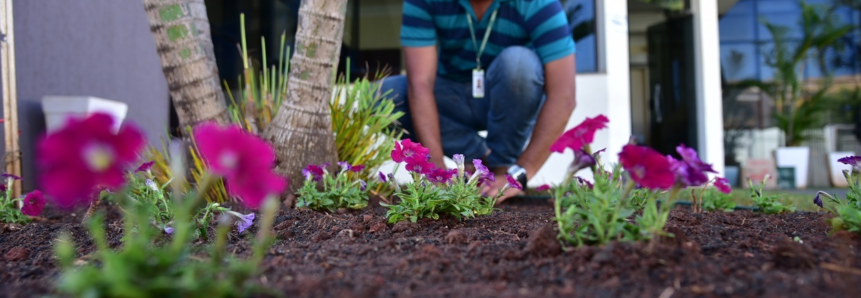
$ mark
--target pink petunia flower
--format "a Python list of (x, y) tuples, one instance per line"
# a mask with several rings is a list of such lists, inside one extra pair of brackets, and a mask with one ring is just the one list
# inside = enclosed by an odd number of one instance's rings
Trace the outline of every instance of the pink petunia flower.
[(155, 162), (153, 161), (149, 161), (151, 162), (146, 162), (140, 165), (135, 171), (135, 173), (142, 172), (148, 172), (153, 166)]
[(592, 189), (594, 188), (594, 185), (589, 181), (583, 178), (578, 176), (576, 178), (578, 182), (581, 186), (584, 186), (591, 190)]
[(731, 192), (731, 188), (729, 184), (729, 181), (725, 178), (717, 178), (714, 183), (715, 188), (716, 188), (720, 191), (725, 194), (729, 194)]
[(417, 159), (419, 160), (414, 160), (410, 159), (407, 163), (406, 168), (408, 171), (424, 175), (428, 175), (433, 172), (435, 168), (434, 164), (425, 160)]
[(365, 165), (353, 165), (355, 166), (351, 166), (351, 171), (355, 173), (359, 173), (365, 169)]
[(424, 147), (419, 143), (413, 143), (410, 139), (406, 139), (401, 142), (396, 142), (395, 147), (391, 154), (391, 156), (394, 162), (399, 163), (406, 161), (411, 158), (413, 158), (417, 160), (421, 159), (425, 159), (429, 153), (429, 149)]
[(303, 168), (302, 173), (306, 180), (310, 180), (319, 181), (323, 178), (324, 174), (324, 172), (323, 168), (317, 165), (309, 165), (304, 169)]
[(551, 189), (551, 186), (549, 184), (545, 184), (543, 185), (542, 185), (537, 188), (536, 187), (536, 191), (546, 191)]
[(143, 133), (133, 126), (125, 125), (115, 134), (113, 129), (114, 119), (107, 114), (97, 113), (83, 119), (70, 118), (65, 127), (42, 138), (37, 147), (38, 166), (44, 192), (60, 207), (67, 208), (89, 202), (97, 192), (104, 188), (113, 189), (121, 187), (125, 181), (124, 173), (127, 168), (137, 161), (140, 151), (144, 149), (145, 141)]
[(433, 183), (437, 183), (444, 184), (448, 183), (453, 177), (457, 175), (457, 170), (447, 170), (442, 168), (438, 168), (432, 171), (428, 176), (428, 180)]
[(566, 148), (570, 148), (573, 150), (578, 150), (582, 149), (584, 145), (592, 143), (594, 139), (595, 132), (606, 127), (609, 120), (605, 115), (599, 115), (594, 118), (587, 118), (582, 123), (561, 135), (550, 147), (550, 151), (553, 152), (562, 153)]
[(43, 210), (46, 204), (45, 200), (41, 191), (36, 190), (28, 194), (27, 194), (23, 201), (23, 206), (21, 207), (21, 211), (24, 215), (31, 216), (38, 216)]
[(523, 189), (523, 186), (515, 179), (511, 176), (507, 174), (505, 176), (507, 180), (508, 184), (511, 188), (513, 188), (521, 190)]
[(574, 150), (574, 154), (575, 158), (569, 166), (569, 172), (573, 174), (583, 169), (594, 166), (596, 163), (596, 159), (585, 151), (580, 149)]
[(673, 186), (675, 182), (675, 176), (671, 168), (670, 162), (667, 158), (651, 148), (634, 145), (625, 145), (619, 155), (622, 166), (629, 174), (632, 180), (641, 186), (651, 189), (667, 189)]
[(208, 164), (211, 171), (223, 177), (231, 195), (238, 197), (248, 208), (257, 209), (268, 195), (278, 195), (284, 191), (287, 186), (286, 180), (272, 172), (275, 162), (275, 151), (268, 143), (256, 136), (246, 132), (236, 125), (231, 125), (223, 128), (213, 123), (206, 123), (197, 126), (194, 130), (194, 137), (202, 158)]

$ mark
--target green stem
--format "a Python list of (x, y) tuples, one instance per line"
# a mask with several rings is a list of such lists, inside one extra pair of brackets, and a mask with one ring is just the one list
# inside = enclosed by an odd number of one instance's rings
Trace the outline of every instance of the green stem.
[(625, 190), (623, 194), (622, 199), (628, 199), (630, 194), (633, 190), (635, 186), (635, 181), (634, 183), (633, 179), (629, 179), (626, 183), (625, 188)]

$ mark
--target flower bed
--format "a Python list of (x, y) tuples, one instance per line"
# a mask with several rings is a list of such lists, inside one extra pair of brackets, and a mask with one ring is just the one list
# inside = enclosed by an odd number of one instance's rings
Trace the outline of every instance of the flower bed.
[[(777, 215), (766, 215), (745, 211), (693, 214), (686, 208), (680, 207), (671, 212), (666, 229), (677, 237), (663, 240), (651, 246), (648, 242), (614, 243), (604, 246), (584, 246), (563, 253), (555, 237), (552, 204), (546, 200), (513, 199), (500, 206), (501, 213), (459, 221), (449, 218), (386, 225), (386, 210), (372, 200), (369, 208), (361, 211), (329, 214), (305, 210), (285, 209), (280, 211), (274, 226), (279, 239), (266, 255), (260, 267), (263, 273), (257, 280), (261, 285), (285, 293), (287, 297), (432, 297), (447, 296), (470, 297), (665, 297), (716, 296), (739, 297), (849, 297), (861, 290), (861, 257), (857, 254), (861, 241), (855, 234), (840, 233), (830, 236), (825, 213), (800, 212)], [(0, 253), (4, 260), (0, 280), (6, 297), (31, 297), (52, 292), (58, 273), (52, 245), (59, 231), (69, 228), (80, 245), (81, 262), (95, 249), (80, 223), (81, 209), (73, 216), (48, 208), (45, 221), (38, 221), (15, 230), (0, 229)], [(227, 250), (244, 257), (250, 256), (252, 232), (230, 236)], [(121, 227), (119, 211), (110, 208), (107, 225), (109, 245), (120, 245)], [(797, 236), (803, 243), (792, 241)], [(248, 230), (256, 232), (256, 224)]]

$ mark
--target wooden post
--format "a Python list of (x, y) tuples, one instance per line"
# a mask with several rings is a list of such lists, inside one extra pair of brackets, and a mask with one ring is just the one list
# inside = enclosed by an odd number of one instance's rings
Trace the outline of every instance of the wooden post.
[[(21, 154), (19, 147), (17, 93), (15, 63), (14, 33), (13, 26), (13, 11), (12, 0), (0, 0), (0, 43), (0, 67), (2, 67), (0, 74), (2, 81), (3, 119), (5, 138), (5, 172), (21, 177), (21, 167), (20, 158)], [(20, 196), (22, 191), (20, 181), (15, 181), (12, 187), (12, 193), (14, 197)]]

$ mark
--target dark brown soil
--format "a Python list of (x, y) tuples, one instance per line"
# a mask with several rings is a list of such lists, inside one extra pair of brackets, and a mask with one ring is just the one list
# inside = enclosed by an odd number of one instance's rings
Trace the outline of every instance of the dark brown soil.
[[(378, 207), (358, 213), (326, 214), (309, 211), (283, 210), (277, 219), (275, 231), (280, 239), (270, 250), (263, 265), (264, 274), (259, 280), (264, 286), (279, 289), (288, 297), (668, 297), (857, 297), (861, 291), (861, 237), (842, 233), (830, 236), (824, 213), (797, 213), (782, 215), (762, 215), (749, 212), (694, 214), (683, 208), (671, 212), (667, 230), (676, 236), (651, 243), (614, 243), (601, 247), (581, 247), (563, 251), (556, 240), (551, 205), (545, 200), (513, 199), (491, 216), (462, 221), (448, 219), (391, 225), (385, 223), (385, 209)], [(57, 272), (52, 253), (53, 239), (62, 228), (72, 231), (82, 256), (91, 252), (93, 248), (79, 222), (81, 212), (74, 217), (54, 212), (46, 220), (13, 230), (0, 228), (0, 255), (3, 265), (0, 275), (0, 296), (27, 297), (50, 294)], [(248, 256), (250, 232), (231, 239), (229, 250)], [(108, 221), (112, 244), (119, 244), (119, 225)], [(791, 241), (797, 235), (804, 243)]]

